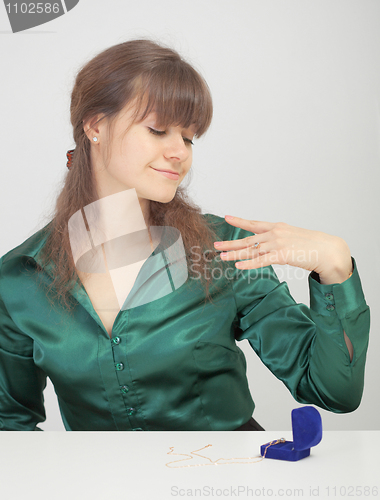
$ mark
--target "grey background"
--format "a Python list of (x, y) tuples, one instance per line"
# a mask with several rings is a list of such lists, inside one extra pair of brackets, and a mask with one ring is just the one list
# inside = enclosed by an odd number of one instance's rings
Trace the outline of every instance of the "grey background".
[[(196, 142), (190, 194), (205, 212), (275, 222), (279, 221), (340, 236), (346, 240), (356, 260), (367, 302), (371, 309), (371, 332), (367, 363), (365, 388), (360, 408), (351, 414), (335, 414), (320, 410), (325, 430), (346, 429), (379, 429), (379, 313), (380, 243), (379, 238), (380, 92), (380, 3), (376, 0), (194, 0), (190, 2), (141, 0), (137, 2), (121, 0), (81, 0), (73, 10), (49, 23), (25, 32), (12, 35), (5, 9), (0, 5), (0, 50), (2, 74), (0, 82), (1, 193), (0, 200), (0, 256), (18, 245), (48, 222), (45, 215), (53, 204), (66, 171), (66, 151), (74, 146), (69, 119), (69, 100), (74, 78), (81, 65), (107, 47), (134, 38), (149, 37), (174, 47), (204, 75), (212, 91), (215, 111), (212, 125), (205, 137)], [(255, 418), (267, 429), (291, 429), (290, 410), (298, 406), (282, 383), (270, 374), (245, 341), (239, 344), (247, 356), (249, 385), (256, 405)], [(281, 281), (286, 280), (296, 301), (309, 304), (307, 273), (297, 268), (274, 266)], [(45, 393), (47, 420), (40, 426), (45, 430), (63, 430), (54, 390), (50, 382)]]

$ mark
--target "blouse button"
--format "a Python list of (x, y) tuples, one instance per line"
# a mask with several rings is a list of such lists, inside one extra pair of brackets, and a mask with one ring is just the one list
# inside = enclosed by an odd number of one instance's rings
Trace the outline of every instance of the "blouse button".
[(136, 410), (133, 408), (127, 408), (127, 415), (133, 415), (131, 414), (135, 413)]
[(125, 394), (129, 391), (129, 387), (125, 385), (121, 387), (121, 392)]
[(335, 306), (331, 304), (327, 305), (326, 309), (330, 311), (334, 310), (335, 308)]
[(120, 337), (113, 337), (111, 341), (113, 345), (117, 345), (120, 344), (121, 340)]
[(334, 297), (332, 293), (326, 293), (325, 295), (326, 299), (331, 300), (333, 300)]
[(116, 370), (120, 371), (124, 369), (124, 364), (122, 363), (117, 363), (115, 366)]

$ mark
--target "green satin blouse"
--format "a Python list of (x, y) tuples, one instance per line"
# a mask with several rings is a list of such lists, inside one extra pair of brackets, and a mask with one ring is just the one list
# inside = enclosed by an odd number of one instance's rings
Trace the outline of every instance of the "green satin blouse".
[[(258, 270), (237, 270), (234, 261), (225, 263), (230, 272), (221, 275), (210, 289), (212, 301), (204, 301), (205, 293), (198, 280), (189, 279), (173, 292), (146, 304), (119, 311), (110, 338), (95, 310), (83, 286), (78, 286), (72, 293), (76, 306), (71, 316), (60, 306), (52, 308), (36, 276), (27, 271), (33, 271), (46, 238), (40, 230), (0, 258), (0, 430), (9, 431), (41, 430), (36, 426), (46, 419), (43, 392), (48, 376), (53, 383), (66, 430), (92, 431), (133, 430), (234, 430), (249, 420), (255, 407), (247, 384), (245, 356), (235, 341), (247, 340), (261, 360), (276, 377), (282, 381), (298, 403), (315, 405), (334, 412), (351, 412), (359, 406), (363, 390), (365, 361), (369, 335), (370, 313), (363, 293), (355, 259), (353, 275), (341, 284), (321, 285), (316, 273), (309, 274), (310, 308), (294, 301), (285, 282), (280, 282), (271, 266)], [(204, 214), (222, 240), (237, 240), (253, 234), (228, 224), (219, 216)], [(146, 261), (139, 273), (130, 295), (138, 292), (141, 279), (154, 279), (158, 272), (167, 272), (165, 266), (146, 277)], [(344, 339), (343, 329), (352, 342), (354, 353), (351, 363)], [(43, 269), (42, 280), (51, 280), (47, 269)]]

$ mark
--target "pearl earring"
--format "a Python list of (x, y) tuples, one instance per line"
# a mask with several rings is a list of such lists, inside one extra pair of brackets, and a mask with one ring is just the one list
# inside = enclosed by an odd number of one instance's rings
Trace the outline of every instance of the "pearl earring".
[(98, 141), (98, 138), (97, 137), (93, 137), (93, 141), (96, 142)]

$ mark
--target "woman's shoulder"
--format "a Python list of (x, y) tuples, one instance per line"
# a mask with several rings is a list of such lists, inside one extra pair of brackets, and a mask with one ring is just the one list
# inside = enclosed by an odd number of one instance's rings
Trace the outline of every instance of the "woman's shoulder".
[(202, 215), (210, 225), (210, 226), (216, 233), (221, 240), (233, 240), (245, 238), (251, 236), (256, 233), (251, 232), (232, 225), (226, 222), (225, 218), (214, 214), (208, 213), (202, 214)]
[(214, 214), (208, 213), (204, 213), (206, 214), (202, 214), (202, 216), (206, 221), (209, 226), (218, 234), (226, 234), (230, 231), (231, 227), (225, 220), (223, 217)]
[(27, 238), (20, 244), (10, 250), (0, 257), (0, 277), (4, 276), (4, 273), (9, 271), (14, 272), (15, 266), (22, 265), (23, 258), (31, 258), (35, 260), (47, 239), (49, 227), (51, 223), (51, 221), (46, 225)]

